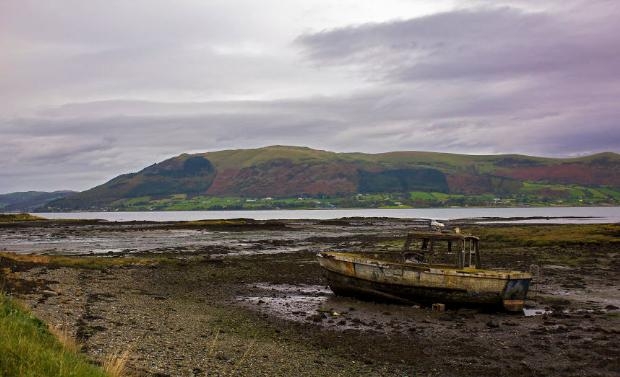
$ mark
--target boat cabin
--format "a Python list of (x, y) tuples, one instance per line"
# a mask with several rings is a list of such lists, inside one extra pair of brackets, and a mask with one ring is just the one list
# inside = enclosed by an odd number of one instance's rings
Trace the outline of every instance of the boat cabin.
[(412, 232), (408, 233), (401, 255), (404, 263), (408, 263), (442, 265), (452, 265), (459, 268), (481, 268), (479, 245), (479, 238), (474, 236), (462, 234), (456, 232), (441, 231), (437, 232)]

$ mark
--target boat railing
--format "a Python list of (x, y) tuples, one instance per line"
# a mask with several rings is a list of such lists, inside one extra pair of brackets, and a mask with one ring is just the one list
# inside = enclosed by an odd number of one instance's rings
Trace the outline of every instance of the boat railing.
[(406, 263), (427, 264), (450, 264), (460, 268), (481, 268), (479, 241), (477, 237), (457, 233), (439, 232), (431, 232), (417, 233), (413, 232), (408, 234), (402, 249), (401, 256), (402, 262)]

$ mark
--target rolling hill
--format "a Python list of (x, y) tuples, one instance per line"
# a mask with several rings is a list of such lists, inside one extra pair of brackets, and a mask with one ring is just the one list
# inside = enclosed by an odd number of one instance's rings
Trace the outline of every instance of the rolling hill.
[(50, 202), (76, 193), (73, 191), (57, 191), (51, 192), (29, 191), (27, 192), (19, 192), (4, 194), (0, 194), (0, 212), (30, 212), (45, 205)]
[[(593, 197), (603, 196), (611, 204), (620, 199), (620, 154), (603, 153), (585, 157), (564, 159), (545, 158), (520, 155), (464, 155), (428, 152), (395, 152), (376, 154), (352, 153), (337, 153), (301, 147), (271, 146), (257, 149), (227, 150), (195, 154), (185, 154), (151, 165), (136, 173), (124, 174), (92, 189), (50, 202), (41, 209), (49, 210), (138, 209), (172, 209), (169, 204), (186, 202), (184, 209), (204, 209), (196, 198), (202, 198), (213, 203), (214, 198), (232, 198), (243, 203), (264, 199), (273, 200), (292, 198), (301, 200), (305, 198), (332, 198), (336, 201), (367, 195), (386, 194), (410, 205), (422, 204), (419, 193), (432, 193), (446, 204), (455, 204), (446, 199), (482, 196), (506, 198), (540, 198), (587, 200)], [(347, 206), (356, 206), (345, 200)]]

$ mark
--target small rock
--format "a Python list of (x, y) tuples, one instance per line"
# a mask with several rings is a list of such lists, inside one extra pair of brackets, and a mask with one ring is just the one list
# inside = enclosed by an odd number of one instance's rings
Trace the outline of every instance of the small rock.
[(320, 322), (324, 319), (322, 315), (318, 314), (316, 314), (309, 317), (307, 318), (310, 320), (314, 322)]
[(525, 367), (529, 367), (529, 364), (524, 360), (523, 359), (520, 363), (521, 365)]
[(500, 323), (496, 320), (494, 319), (490, 319), (486, 324), (487, 327), (492, 328), (498, 328), (500, 327)]

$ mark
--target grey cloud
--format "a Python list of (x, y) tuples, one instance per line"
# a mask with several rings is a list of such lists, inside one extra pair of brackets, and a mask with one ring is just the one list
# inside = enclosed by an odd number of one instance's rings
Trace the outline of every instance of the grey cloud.
[(620, 99), (620, 86), (617, 68), (620, 64), (619, 34), (620, 24), (611, 20), (620, 16), (620, 10), (609, 2), (550, 2), (543, 5), (536, 2), (518, 1), (510, 2), (516, 7), (493, 7), (497, 2), (480, 1), (487, 6), (476, 8), (465, 8), (414, 19), (359, 25), (302, 35), (296, 41), (314, 64), (354, 69), (368, 80), (382, 87), (385, 94), (379, 114), (410, 120), (411, 135), (435, 135), (442, 148), (450, 151), (515, 152), (548, 155), (576, 154), (606, 150), (618, 151), (620, 144), (615, 136), (604, 139), (607, 134), (616, 134), (620, 112), (616, 105)]
[[(496, 7), (497, 1), (475, 0), (451, 11), (418, 18), (357, 25), (301, 35), (293, 43), (300, 57), (287, 50), (248, 51), (238, 47), (251, 40), (252, 31), (262, 31), (266, 18), (255, 24), (248, 18), (242, 20), (226, 5), (223, 10), (204, 2), (191, 3), (196, 7), (181, 6), (168, 13), (164, 2), (103, 3), (74, 1), (73, 7), (52, 17), (54, 4), (24, 1), (0, 3), (0, 47), (12, 52), (0, 61), (0, 70), (11, 73), (0, 77), (0, 99), (4, 107), (0, 115), (0, 192), (30, 189), (86, 189), (122, 173), (130, 172), (181, 153), (282, 144), (300, 145), (336, 151), (382, 152), (394, 150), (425, 150), (460, 153), (521, 153), (550, 156), (564, 156), (620, 149), (618, 134), (620, 87), (615, 67), (620, 66), (618, 11), (607, 2), (556, 1), (542, 2), (519, 0), (503, 2), (510, 7)], [(134, 11), (143, 4), (146, 13), (138, 19)], [(23, 102), (34, 110), (12, 111)], [(280, 40), (264, 42), (271, 46), (289, 46)]]
[[(174, 45), (180, 42), (187, 43), (205, 41), (215, 38), (233, 41), (242, 34), (242, 30), (226, 27), (244, 20), (238, 13), (230, 12), (235, 5), (221, 6), (207, 2), (180, 1), (176, 4), (158, 0), (143, 0), (112, 2), (101, 0), (92, 0), (86, 3), (78, 0), (68, 0), (56, 2), (43, 2), (35, 0), (22, 0), (18, 1), (3, 1), (0, 5), (0, 28), (5, 32), (5, 36), (26, 40), (36, 41), (42, 44), (56, 44), (60, 41), (65, 44), (76, 46), (96, 46), (105, 48), (120, 45), (131, 45), (135, 46)], [(249, 2), (246, 7), (257, 9)], [(253, 27), (252, 23), (246, 23), (247, 27)]]
[[(273, 10), (278, 1), (257, 2), (249, 0), (230, 2), (179, 1), (173, 5), (166, 1), (146, 0), (123, 2), (62, 0), (53, 2), (31, 0), (9, 1), (0, 2), (0, 48), (6, 52), (0, 60), (0, 100), (5, 108), (2, 115), (21, 116), (39, 107), (81, 101), (140, 99), (162, 101), (190, 101), (194, 99), (257, 98), (274, 98), (299, 94), (315, 88), (323, 90), (336, 74), (318, 73), (299, 63), (299, 59), (288, 46), (288, 42), (297, 32), (290, 30), (290, 21), (282, 22), (274, 18)], [(295, 4), (278, 6), (290, 11)]]
[[(330, 122), (316, 117), (292, 114), (286, 107), (267, 113), (263, 110), (253, 111), (255, 105), (251, 104), (245, 111), (197, 114), (145, 115), (134, 109), (134, 115), (120, 115), (109, 117), (94, 114), (69, 116), (65, 107), (63, 116), (28, 118), (17, 119), (0, 125), (0, 131), (5, 137), (0, 142), (0, 170), (3, 176), (1, 184), (2, 190), (11, 191), (13, 183), (23, 187), (24, 182), (37, 181), (32, 172), (57, 172), (57, 177), (49, 177), (49, 186), (66, 185), (64, 178), (67, 174), (72, 176), (71, 188), (85, 189), (119, 174), (139, 170), (153, 163), (181, 153), (244, 147), (256, 147), (274, 144), (306, 144), (317, 147), (311, 144), (330, 132)], [(193, 108), (196, 104), (174, 104), (173, 108)], [(95, 171), (99, 173), (99, 180), (93, 182), (92, 177)], [(308, 143), (299, 143), (300, 136), (307, 138)], [(118, 103), (114, 106), (127, 107)]]
[[(305, 48), (309, 57), (319, 64), (358, 65), (373, 77), (399, 82), (404, 81), (461, 79), (497, 79), (542, 74), (559, 73), (570, 76), (607, 77), (613, 74), (620, 61), (620, 54), (617, 48), (617, 36), (620, 32), (620, 23), (601, 23), (597, 20), (570, 19), (565, 13), (530, 13), (511, 8), (479, 8), (448, 12), (409, 20), (359, 26), (325, 31), (301, 36), (297, 42)], [(595, 12), (599, 9), (592, 5), (587, 11)]]
[[(383, 152), (393, 150), (428, 150), (461, 153), (505, 153), (514, 152), (544, 155), (566, 155), (567, 145), (576, 153), (609, 150), (619, 140), (607, 136), (616, 123), (608, 123), (599, 128), (583, 128), (583, 118), (551, 115), (526, 121), (506, 115), (454, 117), (447, 114), (439, 107), (428, 110), (419, 117), (415, 108), (407, 114), (402, 91), (383, 91), (354, 97), (340, 98), (312, 98), (303, 100), (196, 103), (175, 103), (121, 102), (67, 105), (35, 118), (24, 118), (0, 124), (1, 134), (10, 136), (0, 141), (0, 166), (3, 190), (11, 191), (11, 183), (40, 182), (39, 172), (48, 178), (48, 187), (84, 189), (123, 173), (136, 171), (155, 162), (181, 153), (236, 148), (247, 148), (278, 144), (292, 144), (339, 151)], [(615, 113), (610, 108), (608, 114), (590, 114), (589, 122), (601, 124)], [(124, 114), (111, 117), (101, 115), (115, 112)], [(66, 187), (67, 177), (71, 177), (71, 187)], [(384, 117), (377, 116), (378, 108)]]

